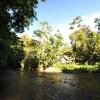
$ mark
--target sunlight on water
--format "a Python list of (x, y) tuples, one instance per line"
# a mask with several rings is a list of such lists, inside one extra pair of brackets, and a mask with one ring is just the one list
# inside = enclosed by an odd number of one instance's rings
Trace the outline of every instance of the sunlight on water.
[(100, 74), (72, 74), (54, 73), (45, 73), (47, 72), (42, 73), (23, 71), (8, 71), (7, 73), (3, 74), (1, 74), (0, 80), (1, 84), (0, 93), (0, 100), (100, 100), (100, 78), (99, 80)]

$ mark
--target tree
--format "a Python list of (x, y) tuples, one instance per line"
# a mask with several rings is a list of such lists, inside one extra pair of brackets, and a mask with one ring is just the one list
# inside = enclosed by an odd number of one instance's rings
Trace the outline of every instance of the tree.
[(82, 20), (81, 16), (77, 16), (76, 19), (75, 17), (71, 23), (69, 23), (70, 27), (70, 29), (74, 29), (75, 27), (75, 26), (79, 28), (80, 26), (81, 28), (81, 24)]
[(40, 46), (40, 42), (31, 37), (27, 36), (28, 35), (23, 35), (21, 38), (22, 42), (23, 40), (23, 45), (24, 45), (23, 49), (25, 53), (25, 56), (22, 62), (23, 62), (23, 68), (26, 69), (30, 69), (30, 70), (38, 67), (39, 65), (39, 58)]
[(15, 1), (9, 0), (7, 1), (1, 0), (0, 5), (0, 30), (1, 32), (1, 28), (3, 32), (5, 28), (6, 29), (5, 31), (9, 30), (8, 31), (12, 29), (16, 32), (22, 32), (24, 31), (24, 27), (30, 26), (29, 25), (31, 22), (32, 24), (34, 17), (36, 20), (36, 13), (35, 8), (37, 7), (38, 1), (39, 0), (13, 0)]
[(100, 18), (95, 18), (95, 21), (94, 21), (96, 24), (95, 28), (96, 27), (98, 31), (99, 34), (100, 32)]
[(24, 58), (23, 45), (23, 44), (19, 37), (17, 37), (15, 33), (11, 32), (13, 33), (8, 33), (9, 35), (9, 39), (8, 40), (2, 39), (1, 38), (0, 44), (0, 48), (1, 46), (0, 51), (0, 66), (1, 64), (0, 68), (6, 68), (4, 69), (9, 68), (16, 68), (20, 67), (21, 60)]
[(57, 33), (58, 34), (52, 34), (53, 30), (52, 32), (52, 27), (50, 26), (48, 22), (44, 21), (45, 22), (41, 22), (40, 25), (39, 29), (34, 32), (34, 35), (36, 36), (34, 36), (40, 43), (39, 47), (40, 45), (39, 55), (40, 53), (39, 58), (40, 63), (44, 68), (49, 67), (54, 65), (58, 59), (58, 58), (61, 54), (61, 49), (63, 48), (61, 48), (63, 44), (63, 36), (62, 38), (61, 34)]
[[(18, 52), (17, 55), (15, 55), (15, 52), (19, 51), (18, 50), (18, 48), (15, 48), (19, 45), (17, 44), (21, 45), (21, 41), (20, 40), (17, 36), (16, 33), (19, 32), (17, 33), (21, 33), (23, 32), (25, 27), (27, 27), (32, 23), (34, 19), (38, 19), (36, 17), (36, 13), (35, 8), (37, 7), (38, 1), (39, 0), (1, 0), (0, 3), (0, 48), (1, 46), (0, 51), (0, 67), (4, 68), (9, 67), (10, 67), (9, 63), (15, 66), (13, 63), (15, 61), (11, 61), (15, 59), (12, 58), (18, 58), (15, 56), (19, 56), (20, 54), (18, 55)], [(11, 57), (9, 60), (9, 56)]]
[[(82, 20), (80, 16), (78, 16), (74, 19), (73, 20), (71, 24), (70, 22), (71, 27), (74, 26), (72, 27), (76, 26), (79, 27), (77, 26), (81, 27), (77, 29), (79, 30), (73, 32), (70, 36), (72, 46), (73, 50), (73, 51), (75, 54), (76, 63), (78, 61), (79, 63), (83, 63), (88, 62), (90, 64), (94, 64), (99, 60), (100, 60), (99, 52), (98, 52), (100, 48), (99, 46), (100, 42), (98, 39), (100, 39), (100, 35), (99, 37), (100, 34), (97, 33), (90, 30), (89, 27), (88, 27), (84, 25), (79, 24), (83, 21)], [(96, 26), (98, 29), (99, 32), (100, 23), (100, 19), (98, 18), (95, 19)]]
[(70, 35), (71, 43), (73, 48), (74, 54), (75, 52), (75, 57), (76, 61), (82, 61), (80, 62), (84, 61), (85, 63), (86, 58), (84, 58), (84, 54), (86, 53), (86, 44), (87, 46), (86, 42), (87, 44), (87, 39), (86, 35), (89, 31), (89, 29), (85, 27), (80, 28), (78, 31), (76, 31)]
[(87, 44), (87, 49), (88, 53), (87, 54), (89, 58), (88, 59), (89, 64), (94, 64), (99, 61), (100, 61), (100, 34), (99, 34), (95, 32), (89, 32), (91, 33), (87, 34), (87, 41), (88, 39)]
[(61, 34), (54, 34), (54, 36), (51, 36), (48, 40), (48, 42), (46, 42), (45, 47), (46, 47), (45, 50), (45, 64), (46, 62), (47, 67), (54, 66), (54, 65), (59, 59), (62, 54), (63, 38)]
[(100, 60), (100, 54), (99, 56), (100, 51), (100, 47), (99, 43), (100, 45), (100, 39), (99, 41), (100, 37), (100, 34), (96, 33), (97, 32), (92, 32), (89, 28), (85, 26), (86, 27), (82, 27), (77, 31), (76, 31), (70, 35), (71, 42), (73, 50), (73, 51), (75, 54), (75, 58), (76, 62), (83, 63), (88, 62), (88, 64), (94, 64), (98, 61)]

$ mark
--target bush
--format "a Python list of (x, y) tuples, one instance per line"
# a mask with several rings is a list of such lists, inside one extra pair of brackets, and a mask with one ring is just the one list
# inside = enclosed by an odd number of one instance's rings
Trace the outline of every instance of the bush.
[(100, 63), (98, 63), (95, 65), (84, 65), (70, 64), (65, 64), (57, 63), (57, 68), (63, 72), (70, 73), (83, 73), (81, 72), (90, 73), (100, 72)]
[(34, 57), (30, 56), (28, 56), (24, 59), (23, 63), (24, 65), (24, 69), (31, 70), (37, 68), (38, 68), (39, 63), (39, 59), (35, 56)]

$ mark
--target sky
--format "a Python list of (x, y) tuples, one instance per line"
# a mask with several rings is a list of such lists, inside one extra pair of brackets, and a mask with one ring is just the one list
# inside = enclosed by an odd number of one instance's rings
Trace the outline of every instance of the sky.
[(38, 21), (34, 21), (33, 25), (31, 27), (30, 25), (30, 30), (25, 29), (25, 33), (28, 33), (30, 35), (34, 32), (32, 31), (38, 28), (38, 23), (45, 20), (49, 22), (50, 25), (56, 29), (60, 29), (65, 39), (69, 41), (68, 38), (69, 34), (70, 34), (68, 26), (69, 22), (73, 20), (76, 16), (82, 16), (82, 17), (84, 20), (84, 24), (90, 25), (91, 28), (95, 27), (94, 26), (93, 24), (94, 18), (99, 17), (100, 17), (100, 0), (46, 0), (46, 2), (44, 3), (39, 3), (36, 9)]
[(39, 20), (48, 20), (51, 24), (56, 25), (66, 21), (66, 22), (71, 19), (77, 16), (82, 16), (86, 15), (90, 13), (90, 14), (95, 12), (99, 12), (100, 10), (100, 0), (48, 0), (44, 3), (40, 3), (37, 10), (37, 16)]

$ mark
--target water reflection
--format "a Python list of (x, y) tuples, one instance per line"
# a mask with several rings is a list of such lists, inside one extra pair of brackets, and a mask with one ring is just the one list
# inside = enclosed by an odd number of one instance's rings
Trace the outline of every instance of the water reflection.
[(0, 73), (0, 100), (100, 100), (100, 78), (99, 80), (100, 74), (72, 74), (54, 73), (39, 73), (35, 72), (21, 71), (8, 71), (4, 73)]

